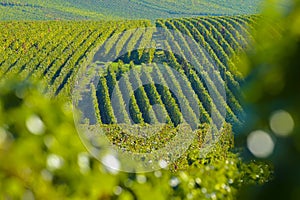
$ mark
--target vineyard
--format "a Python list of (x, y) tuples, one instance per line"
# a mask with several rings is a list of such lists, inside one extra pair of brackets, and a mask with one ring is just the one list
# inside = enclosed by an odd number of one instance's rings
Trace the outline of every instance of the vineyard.
[[(178, 100), (170, 90), (154, 83), (153, 77), (163, 83), (172, 83), (179, 92), (178, 96), (188, 103), (184, 107), (191, 115), (189, 120), (201, 124), (209, 121), (212, 113), (220, 120), (223, 114), (219, 112), (217, 103), (222, 105), (226, 110), (226, 121), (232, 124), (241, 124), (243, 117), (243, 111), (241, 103), (240, 86), (244, 80), (238, 70), (239, 60), (238, 56), (249, 44), (252, 39), (248, 30), (256, 21), (257, 16), (225, 16), (223, 17), (204, 17), (157, 20), (154, 28), (150, 21), (78, 22), (1, 22), (0, 77), (18, 76), (22, 79), (42, 80), (47, 88), (47, 93), (58, 98), (65, 98), (71, 94), (75, 77), (80, 66), (87, 62), (94, 49), (99, 46), (104, 50), (101, 54), (94, 56), (106, 60), (113, 59), (114, 64), (109, 67), (106, 75), (99, 79), (99, 83), (93, 90), (98, 114), (98, 121), (103, 124), (111, 124), (117, 122), (128, 122), (131, 117), (135, 123), (150, 123), (165, 120), (177, 126), (182, 120), (182, 115)], [(118, 113), (124, 104), (123, 99), (130, 99), (129, 112)], [(114, 88), (117, 92), (117, 109), (112, 107), (110, 102)], [(141, 77), (151, 83), (134, 91), (134, 83), (141, 83)], [(137, 69), (126, 78), (122, 79), (124, 84), (116, 84), (130, 69)], [(218, 91), (216, 84), (225, 84), (225, 96)], [(183, 84), (179, 84), (175, 74), (169, 69), (174, 69), (181, 75)], [(165, 46), (165, 50), (152, 48), (144, 49), (147, 45), (154, 47)], [(154, 104), (160, 105), (162, 109), (158, 110), (151, 109)], [(158, 67), (155, 63), (160, 63), (171, 68)], [(201, 61), (195, 57), (194, 50), (201, 56)], [(175, 40), (167, 41), (163, 39), (167, 36)], [(165, 30), (165, 36), (160, 33), (159, 29)], [(153, 63), (153, 67), (145, 67), (148, 63)], [(207, 73), (207, 69), (213, 69), (211, 73)], [(192, 102), (188, 101), (190, 97), (194, 98)], [(197, 112), (201, 113), (198, 121)], [(128, 98), (127, 94), (135, 94)], [(199, 110), (192, 110), (196, 106)], [(212, 93), (216, 98), (211, 98)], [(191, 39), (187, 41), (185, 36)]]
[(119, 200), (208, 199), (214, 200), (257, 199), (300, 199), (298, 171), (300, 166), (299, 108), (300, 94), (299, 88), (300, 50), (300, 0), (118, 0), (0, 0), (0, 199), (76, 199)]

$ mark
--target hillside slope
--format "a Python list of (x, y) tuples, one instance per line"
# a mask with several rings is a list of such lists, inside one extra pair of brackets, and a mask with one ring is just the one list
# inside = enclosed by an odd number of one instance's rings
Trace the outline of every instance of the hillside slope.
[(158, 18), (189, 17), (203, 15), (223, 15), (246, 14), (253, 14), (259, 12), (260, 4), (262, 0), (246, 0), (242, 1), (236, 0), (195, 0), (191, 1), (185, 0), (114, 0), (68, 0), (64, 1), (52, 0), (45, 1), (39, 0), (28, 0), (24, 1), (18, 0), (0, 0), (0, 20), (43, 20), (64, 19), (68, 20), (73, 19), (81, 20), (82, 19), (114, 19), (118, 18), (139, 19), (149, 19), (154, 20)]
[(8, 0), (2, 1), (0, 0), (0, 20), (8, 20), (6, 21), (15, 20), (61, 20), (59, 19), (68, 20), (73, 20), (96, 19), (102, 19), (105, 17), (100, 13), (92, 12), (81, 8), (77, 8), (71, 4), (67, 2), (63, 2), (56, 0), (43, 1), (37, 0), (28, 0), (24, 1), (18, 0), (17, 1), (13, 0)]
[[(113, 60), (117, 65), (117, 73), (128, 69), (128, 65), (138, 68), (145, 63), (165, 63), (184, 74), (184, 80), (191, 83), (190, 89), (200, 105), (202, 104), (203, 121), (210, 117), (207, 113), (216, 108), (210, 106), (211, 98), (207, 86), (214, 88), (213, 82), (206, 83), (202, 80), (211, 78), (194, 69), (201, 68), (205, 65), (212, 69), (217, 67), (213, 75), (219, 83), (226, 82), (226, 98), (220, 101), (226, 108), (227, 120), (233, 123), (240, 123), (239, 117), (243, 112), (239, 98), (240, 94), (239, 88), (242, 78), (238, 70), (238, 55), (249, 43), (249, 35), (248, 27), (255, 22), (256, 17), (246, 16), (228, 17), (205, 17), (157, 20), (154, 27), (149, 21), (92, 22), (70, 22), (66, 21), (58, 22), (1, 22), (0, 27), (3, 31), (0, 37), (1, 46), (0, 51), (0, 77), (17, 76), (24, 79), (43, 80), (48, 89), (48, 93), (52, 96), (57, 95), (63, 98), (67, 98), (72, 90), (76, 73), (95, 48), (101, 46), (105, 51), (100, 57), (104, 59), (117, 58)], [(169, 43), (159, 31), (161, 28), (172, 38), (172, 30), (177, 34), (184, 34), (190, 37), (192, 41), (186, 41), (180, 36), (179, 40)], [(187, 62), (185, 58), (194, 59), (192, 54), (193, 48), (197, 49), (203, 59), (193, 64)], [(139, 48), (144, 43), (153, 44), (157, 47), (164, 44), (169, 50)], [(123, 32), (138, 27), (150, 27), (146, 29), (138, 29), (132, 32)], [(108, 95), (104, 80), (102, 88), (98, 88), (99, 91), (105, 90)], [(181, 50), (176, 52), (174, 48), (179, 45), (183, 45)], [(103, 123), (110, 123), (113, 118), (103, 119)], [(101, 111), (103, 116), (109, 116), (105, 111)], [(115, 35), (114, 40), (106, 40)], [(176, 119), (169, 119), (176, 124)], [(137, 104), (142, 103), (137, 100)], [(103, 94), (98, 96), (102, 98)]]
[(246, 14), (251, 14), (259, 12), (259, 8), (261, 0), (256, 0), (252, 1), (248, 0), (243, 1), (235, 0), (192, 0), (194, 1), (183, 0), (123, 0), (114, 1), (108, 0), (89, 0), (85, 1), (77, 0), (66, 0), (77, 8), (86, 9), (97, 12), (106, 13), (110, 15), (117, 16), (125, 18), (142, 18), (151, 19), (162, 18), (181, 17), (185, 16), (186, 17), (198, 15), (223, 15)]

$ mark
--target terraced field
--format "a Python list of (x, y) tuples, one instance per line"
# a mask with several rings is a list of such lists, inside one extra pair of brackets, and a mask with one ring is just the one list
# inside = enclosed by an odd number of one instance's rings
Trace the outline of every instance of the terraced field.
[[(226, 108), (226, 120), (234, 124), (240, 124), (243, 118), (243, 111), (240, 100), (240, 84), (244, 81), (238, 70), (238, 55), (252, 40), (248, 30), (256, 21), (256, 16), (226, 16), (222, 17), (204, 17), (157, 20), (154, 27), (149, 21), (88, 22), (0, 22), (2, 32), (0, 40), (1, 45), (0, 52), (0, 77), (17, 76), (24, 79), (42, 80), (51, 96), (57, 96), (63, 98), (70, 95), (78, 69), (90, 58), (90, 53), (98, 46), (106, 50), (100, 55), (96, 55), (104, 59), (116, 58), (111, 66), (108, 74), (100, 80), (98, 86), (93, 90), (97, 98), (99, 113), (98, 121), (105, 124), (128, 120), (128, 115), (133, 116), (134, 123), (148, 123), (152, 120), (159, 120), (160, 115), (151, 109), (151, 105), (157, 104), (161, 105), (169, 122), (177, 125), (183, 118), (177, 101), (168, 89), (154, 84), (150, 84), (138, 89), (131, 98), (130, 112), (117, 115), (118, 111), (111, 107), (110, 102), (113, 87), (119, 86), (115, 83), (131, 68), (137, 68), (139, 74), (130, 74), (131, 80), (127, 80), (125, 91), (132, 92), (132, 83), (140, 82), (139, 77), (143, 76), (151, 81), (151, 77), (158, 77), (163, 81), (172, 81), (176, 85), (181, 97), (186, 98), (191, 95), (195, 97), (196, 102), (200, 109), (201, 117), (199, 123), (207, 122), (213, 112), (217, 117), (221, 117), (211, 96), (212, 91), (218, 97), (218, 101)], [(150, 69), (150, 73), (145, 73), (143, 66), (148, 63), (162, 63), (176, 70), (183, 76), (183, 80), (190, 93), (185, 93), (178, 83), (172, 71), (162, 72), (162, 69), (155, 65)], [(201, 73), (195, 69), (203, 69), (204, 66), (213, 69), (213, 79), (225, 84), (226, 99), (219, 94), (214, 81), (209, 74)], [(171, 42), (163, 39), (159, 29), (163, 29), (168, 38), (174, 38), (176, 33), (177, 39)], [(145, 44), (156, 47), (163, 45), (170, 49), (164, 50), (152, 48), (144, 49)], [(191, 111), (192, 119), (196, 113), (188, 103), (185, 108)], [(122, 101), (125, 97), (126, 93), (119, 93), (119, 101), (122, 107)], [(193, 51), (198, 52), (201, 57), (201, 61), (194, 56)], [(107, 39), (113, 36), (117, 35), (113, 41)], [(184, 36), (188, 36), (191, 40), (187, 41)], [(127, 31), (136, 28), (140, 28), (133, 31)], [(115, 115), (123, 117), (118, 119)], [(193, 59), (193, 64), (188, 62)], [(211, 92), (208, 88), (212, 88)]]

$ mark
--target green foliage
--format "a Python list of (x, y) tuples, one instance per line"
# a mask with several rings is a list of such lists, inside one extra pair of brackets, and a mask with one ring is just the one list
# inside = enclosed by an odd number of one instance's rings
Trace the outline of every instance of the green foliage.
[[(274, 179), (263, 187), (245, 187), (241, 194), (241, 198), (246, 199), (300, 199), (299, 188), (300, 183), (299, 179), (300, 155), (299, 147), (300, 143), (299, 136), (299, 121), (300, 117), (299, 102), (300, 98), (299, 81), (300, 32), (300, 17), (299, 13), (300, 9), (300, 2), (295, 0), (290, 8), (280, 10), (273, 8), (268, 8), (263, 17), (258, 22), (254, 36), (257, 41), (257, 45), (253, 49), (248, 52), (248, 56), (244, 58), (244, 64), (240, 67), (249, 78), (249, 82), (245, 87), (247, 101), (251, 107), (248, 112), (249, 124), (245, 127), (243, 136), (239, 140), (243, 145), (245, 138), (250, 132), (258, 129), (263, 130), (271, 135), (276, 142), (274, 150), (270, 156), (263, 159), (266, 162), (271, 162), (274, 166)], [(289, 113), (293, 121), (293, 126), (287, 135), (280, 135), (272, 126), (271, 118), (277, 110), (284, 110)], [(281, 128), (287, 126), (286, 121), (283, 119), (276, 122), (276, 126)], [(253, 159), (253, 155), (249, 153), (244, 156), (249, 159)], [(268, 20), (263, 20), (263, 18), (268, 18)]]
[(99, 80), (99, 82), (97, 86), (97, 97), (99, 100), (99, 105), (101, 106), (100, 110), (103, 112), (101, 112), (102, 122), (107, 124), (111, 124), (115, 122), (115, 118), (114, 115), (113, 110), (110, 99), (109, 90), (105, 77), (100, 77)]
[[(0, 197), (5, 199), (9, 198), (14, 199), (26, 198), (45, 199), (133, 199), (184, 199), (190, 197), (194, 199), (209, 199), (214, 198), (235, 199), (237, 190), (242, 185), (241, 176), (246, 181), (257, 175), (252, 173), (243, 173), (242, 169), (246, 167), (237, 156), (229, 151), (232, 147), (232, 135), (230, 126), (224, 127), (220, 142), (207, 158), (201, 158), (197, 157), (203, 134), (206, 130), (205, 126), (197, 132), (197, 138), (187, 153), (173, 166), (173, 170), (162, 170), (151, 173), (141, 174), (129, 174), (123, 173), (113, 174), (87, 153), (77, 134), (72, 116), (72, 105), (54, 101), (41, 94), (41, 88), (28, 82), (23, 82), (19, 81), (5, 81), (0, 84), (0, 167)], [(266, 170), (259, 165), (248, 165), (249, 169), (255, 168), (261, 178), (257, 182), (265, 182), (267, 178), (261, 177), (260, 168)]]

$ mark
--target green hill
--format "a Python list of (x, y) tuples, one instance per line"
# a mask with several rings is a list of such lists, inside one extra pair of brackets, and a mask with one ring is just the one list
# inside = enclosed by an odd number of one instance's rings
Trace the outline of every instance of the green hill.
[(261, 0), (256, 0), (252, 1), (246, 0), (247, 1), (229, 0), (212, 0), (214, 1), (206, 0), (194, 0), (190, 1), (186, 0), (123, 0), (116, 1), (102, 0), (90, 0), (86, 1), (74, 0), (70, 0), (66, 1), (69, 2), (77, 8), (85, 9), (97, 12), (104, 13), (111, 16), (116, 16), (124, 18), (138, 18), (153, 19), (162, 18), (183, 17), (187, 17), (201, 15), (223, 15), (246, 14), (251, 14), (259, 12), (259, 8)]
[(73, 20), (96, 19), (102, 19), (105, 17), (101, 13), (97, 13), (90, 11), (84, 10), (86, 9), (77, 8), (69, 3), (56, 0), (45, 1), (35, 0), (29, 0), (25, 2), (23, 1), (5, 0), (7, 1), (0, 1), (0, 20), (9, 20), (7, 21), (14, 20), (61, 20), (59, 19), (68, 20)]
[(43, 20), (66, 19), (66, 20), (75, 19), (79, 20), (86, 19), (114, 19), (118, 18), (139, 19), (149, 19), (154, 20), (158, 18), (189, 17), (203, 15), (223, 15), (246, 14), (252, 14), (260, 12), (260, 4), (261, 0), (246, 0), (242, 1), (234, 0), (195, 0), (191, 1), (183, 0), (164, 0), (160, 1), (156, 0), (87, 0), (65, 0), (67, 1), (51, 0), (46, 1), (38, 0), (28, 0), (24, 1), (18, 0), (2, 0), (0, 3), (0, 20)]

